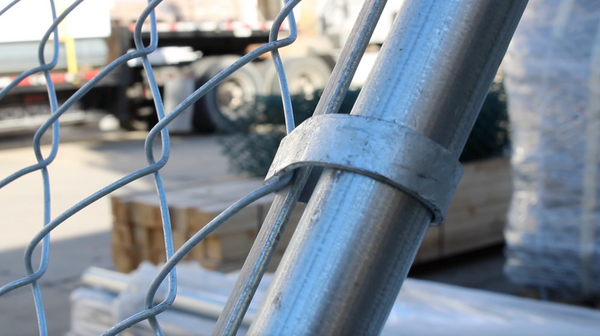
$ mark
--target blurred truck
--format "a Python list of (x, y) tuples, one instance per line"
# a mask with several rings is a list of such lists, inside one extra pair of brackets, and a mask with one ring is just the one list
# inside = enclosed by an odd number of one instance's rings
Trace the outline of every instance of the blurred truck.
[[(249, 51), (267, 42), (272, 23), (283, 3), (277, 0), (165, 0), (156, 9), (158, 38), (158, 49), (148, 57), (154, 68), (167, 113), (201, 85)], [(86, 0), (77, 7), (59, 27), (60, 52), (58, 62), (51, 74), (60, 105), (109, 63), (134, 47), (133, 34), (136, 19), (147, 4), (147, 0)], [(300, 34), (297, 42), (281, 50), (292, 94), (311, 95), (324, 87), (363, 2), (347, 0), (304, 0), (295, 10)], [(169, 126), (172, 132), (186, 133), (194, 130), (205, 132), (224, 130), (237, 119), (250, 113), (256, 96), (279, 94), (279, 84), (272, 62), (266, 56), (243, 67), (185, 111)], [(105, 78), (59, 119), (61, 123), (83, 123), (90, 114), (96, 111), (113, 114), (125, 129), (150, 128), (157, 120), (140, 59), (135, 59), (120, 67)], [(22, 0), (0, 17), (0, 89), (5, 88), (19, 73), (39, 65), (38, 56), (39, 41), (52, 22), (49, 0)], [(40, 73), (26, 78), (0, 101), (0, 133), (35, 129), (47, 118), (50, 111), (44, 76)], [(371, 42), (373, 46), (365, 56), (353, 84), (355, 88), (361, 86), (402, 0), (389, 2)], [(51, 39), (44, 48), (45, 62), (52, 61), (53, 44)], [(55, 1), (58, 14), (75, 0)], [(146, 21), (143, 30), (143, 41), (149, 43), (149, 26)], [(10, 0), (0, 0), (0, 7), (6, 6)], [(286, 34), (286, 22), (282, 27), (282, 34)]]

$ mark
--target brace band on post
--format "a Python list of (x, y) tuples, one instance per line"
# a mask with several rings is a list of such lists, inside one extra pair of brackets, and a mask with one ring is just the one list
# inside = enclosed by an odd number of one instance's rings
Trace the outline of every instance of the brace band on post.
[(406, 127), (387, 121), (355, 115), (330, 114), (315, 116), (307, 120), (283, 139), (267, 175), (265, 181), (273, 181), (298, 168), (305, 166), (330, 167), (353, 172), (368, 176), (402, 190), (422, 202), (433, 214), (432, 225), (438, 225), (442, 223), (449, 205), (463, 172), (461, 164), (453, 156), (451, 152), (434, 141)]

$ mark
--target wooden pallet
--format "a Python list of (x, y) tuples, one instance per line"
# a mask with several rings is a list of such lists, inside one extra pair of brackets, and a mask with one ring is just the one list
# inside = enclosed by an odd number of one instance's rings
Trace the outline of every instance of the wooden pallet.
[[(449, 209), (445, 223), (438, 227), (429, 227), (415, 260), (416, 263), (434, 260), (503, 242), (503, 229), (511, 193), (510, 165), (506, 157), (464, 165), (465, 172)], [(162, 216), (160, 212), (158, 198), (154, 192), (111, 197), (114, 220), (112, 248), (115, 267), (120, 272), (131, 272), (143, 259), (157, 264), (165, 261), (164, 235), (162, 229)], [(173, 233), (174, 246), (176, 250), (194, 234), (234, 202), (262, 185), (262, 180), (249, 178), (211, 183), (193, 184), (166, 191)], [(245, 208), (208, 236), (193, 249), (185, 259), (199, 261), (204, 267), (225, 272), (240, 268), (252, 245), (274, 198), (272, 194)], [(274, 271), (287, 246), (304, 210), (304, 205), (298, 204), (278, 246), (269, 269)]]

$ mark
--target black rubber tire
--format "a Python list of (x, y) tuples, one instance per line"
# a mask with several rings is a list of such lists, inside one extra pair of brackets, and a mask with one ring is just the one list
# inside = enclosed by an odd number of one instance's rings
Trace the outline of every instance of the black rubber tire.
[[(321, 58), (317, 56), (308, 56), (306, 57), (283, 58), (283, 63), (291, 95), (306, 95), (307, 97), (317, 91), (324, 89), (331, 74), (332, 70), (331, 66)], [(265, 81), (269, 95), (280, 95), (280, 87), (277, 73), (273, 64), (268, 70)]]
[[(194, 105), (194, 113), (192, 121), (195, 130), (201, 133), (212, 133), (216, 131), (216, 127), (206, 111), (204, 109), (201, 103), (198, 100)], [(213, 64), (218, 60), (218, 56), (208, 56), (210, 57), (205, 57), (191, 64), (191, 67), (194, 74), (196, 90), (203, 84), (203, 77), (212, 64)]]
[[(260, 73), (253, 64), (249, 63), (232, 74), (216, 87), (208, 92), (195, 103), (194, 124), (195, 128), (200, 131), (215, 131), (225, 133), (240, 131), (238, 122), (254, 113), (254, 103), (257, 95), (264, 95), (264, 81)], [(204, 62), (198, 61), (193, 67), (197, 79), (196, 84), (198, 88), (203, 85), (220, 72), (239, 59), (238, 56), (227, 55), (206, 58)]]

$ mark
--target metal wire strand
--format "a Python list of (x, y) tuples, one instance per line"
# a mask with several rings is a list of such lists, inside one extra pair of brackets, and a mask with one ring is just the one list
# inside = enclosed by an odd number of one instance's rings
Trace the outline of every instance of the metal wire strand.
[[(244, 266), (221, 314), (212, 335), (236, 335), (246, 312), (264, 274), (281, 235), (290, 218), (310, 171), (301, 169), (295, 172), (293, 180), (287, 187), (279, 191), (277, 195), (283, 198), (282, 202), (278, 203), (276, 198), (262, 226), (255, 244), (261, 244), (260, 248), (256, 250), (256, 255), (253, 255), (254, 245)], [(247, 262), (250, 266), (248, 273), (243, 272)]]
[[(38, 328), (40, 335), (47, 335), (48, 333), (43, 300), (40, 287), (37, 282), (32, 282), (32, 288), (36, 312), (36, 316), (38, 323)], [(44, 216), (43, 221), (43, 225), (47, 225), (51, 218), (51, 199), (48, 168), (44, 167), (41, 170), (43, 182)], [(52, 82), (48, 83), (48, 79), (50, 78), (49, 69), (44, 69), (44, 73), (47, 83), (47, 88), (51, 109), (51, 113), (55, 112), (57, 108), (57, 99), (55, 90)], [(40, 267), (47, 267), (49, 259), (49, 236), (44, 238), (42, 249)], [(52, 141), (55, 152), (58, 150), (59, 128), (57, 121), (53, 127)], [(40, 151), (34, 149), (36, 160), (39, 162), (43, 161), (43, 157)], [(52, 20), (56, 20), (56, 13), (53, 1), (50, 1), (51, 9)], [(58, 47), (55, 41), (54, 50), (54, 56), (53, 61), (56, 61), (58, 57)], [(42, 67), (46, 61), (40, 56), (39, 62)], [(56, 40), (58, 40), (58, 33), (55, 27), (53, 31)], [(33, 273), (33, 269), (26, 267), (26, 272), (29, 274)], [(42, 50), (46, 42), (42, 42), (39, 49)]]
[[(240, 278), (236, 284), (238, 290), (232, 291), (235, 303), (232, 309), (224, 309), (212, 334), (232, 335), (236, 334), (257, 288), (269, 262), (273, 252), (277, 244), (279, 235), (284, 228), (295, 206), (297, 199), (294, 195), (299, 194), (303, 186), (303, 183), (297, 183), (304, 178), (302, 174), (295, 179), (291, 189), (294, 190), (291, 197), (287, 197), (282, 208), (277, 210), (278, 213), (273, 222), (272, 228), (266, 225), (260, 231), (268, 232), (268, 236), (264, 242), (260, 253), (255, 260), (247, 260), (246, 262), (255, 262), (252, 270), (247, 279), (241, 279), (245, 275), (240, 272)], [(272, 53), (280, 85), (284, 110), (286, 129), (288, 135), (295, 127), (291, 98), (283, 64), (277, 48)], [(291, 10), (288, 16), (290, 27), (290, 35), (295, 37), (297, 33), (295, 19)], [(269, 37), (271, 41), (277, 39), (277, 31), (272, 29)], [(287, 1), (284, 9), (288, 6), (292, 8), (300, 1)], [(231, 298), (231, 296), (228, 300), (228, 305)]]
[(19, 2), (21, 1), (19, 0), (15, 0), (13, 1), (7, 5), (2, 9), (0, 11), (0, 17), (3, 14)]
[[(155, 187), (159, 197), (159, 205), (163, 227), (166, 258), (167, 260), (171, 258), (174, 252), (172, 232), (170, 217), (168, 209), (168, 204), (161, 175), (159, 170), (154, 172)], [(151, 65), (146, 54), (142, 58), (142, 63), (148, 80), (159, 121), (165, 117), (164, 106), (162, 100)], [(170, 141), (168, 127), (164, 127), (161, 131), (162, 149), (162, 155), (168, 159), (170, 152)], [(176, 271), (174, 268), (169, 274), (168, 288), (169, 286), (169, 296), (175, 297), (177, 290)], [(151, 327), (157, 336), (162, 336), (163, 333), (158, 322), (154, 315), (148, 318)], [(135, 34), (134, 39), (135, 45), (137, 49), (143, 49), (143, 44), (141, 38), (141, 34)], [(146, 157), (149, 165), (154, 164), (154, 159), (152, 151), (146, 150)], [(151, 15), (151, 23), (156, 26), (156, 19), (153, 11)]]
[[(289, 89), (282, 60), (277, 48), (271, 51), (279, 81), (282, 97), (286, 129), (288, 135), (295, 127), (291, 98)], [(288, 16), (290, 31), (290, 36), (296, 36), (297, 34), (295, 18), (292, 10)], [(273, 41), (277, 40), (278, 30), (272, 29), (269, 35), (269, 40)], [(286, 0), (285, 3), (290, 3), (290, 0)]]
[[(43, 71), (46, 81), (47, 90), (52, 114), (57, 110), (57, 98), (54, 86), (50, 79), (49, 70), (54, 67), (57, 62), (58, 56), (58, 34), (56, 26), (52, 25), (47, 31), (40, 43), (39, 50), (43, 51), (45, 45), (50, 34), (54, 34), (55, 39), (54, 44), (53, 60), (49, 65), (45, 66), (45, 62), (42, 51), (38, 55), (40, 66), (34, 71)], [(43, 301), (39, 284), (36, 282), (31, 283), (33, 295), (39, 334), (42, 335), (47, 335), (47, 326)], [(43, 225), (47, 225), (51, 217), (51, 200), (48, 168), (44, 166), (41, 171), (43, 183), (43, 198), (44, 202), (43, 211)], [(44, 238), (41, 255), (40, 267), (47, 267), (49, 256), (49, 236)], [(53, 128), (51, 157), (58, 149), (59, 130), (58, 123), (55, 123)], [(61, 21), (66, 15), (62, 16), (57, 20), (54, 2), (50, 0), (51, 15), (54, 22)], [(34, 150), (38, 164), (44, 160), (40, 150)], [(19, 1), (13, 1), (0, 12), (1, 15)], [(34, 273), (32, 269), (26, 266), (26, 270), (28, 274)], [(11, 88), (6, 88), (0, 94), (0, 100), (3, 92), (7, 92)], [(18, 81), (14, 81), (10, 84), (17, 85)], [(71, 9), (78, 5), (74, 4)]]

